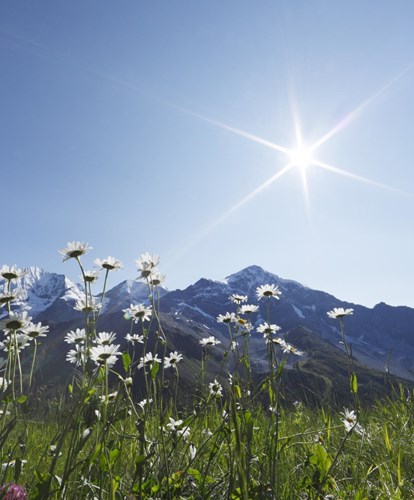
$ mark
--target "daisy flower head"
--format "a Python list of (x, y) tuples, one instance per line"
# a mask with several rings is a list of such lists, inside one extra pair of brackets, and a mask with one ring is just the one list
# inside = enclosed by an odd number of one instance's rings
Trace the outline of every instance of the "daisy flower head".
[(209, 389), (210, 395), (214, 396), (215, 397), (222, 397), (223, 395), (223, 389), (221, 384), (215, 378), (214, 382), (210, 383), (209, 385)]
[(41, 322), (37, 323), (38, 324), (30, 323), (28, 326), (25, 330), (26, 335), (30, 338), (32, 339), (36, 339), (39, 337), (46, 337), (46, 335), (49, 331), (49, 326), (42, 326)]
[(86, 337), (86, 331), (84, 328), (82, 329), (77, 328), (76, 331), (71, 331), (67, 333), (64, 340), (69, 344), (84, 344)]
[(166, 276), (162, 274), (157, 270), (153, 270), (148, 277), (149, 283), (153, 286), (158, 286), (165, 282), (166, 278)]
[(120, 260), (118, 260), (111, 256), (109, 256), (105, 259), (95, 259), (94, 263), (99, 267), (107, 271), (116, 270), (122, 269), (123, 266)]
[(351, 315), (353, 315), (353, 309), (351, 308), (347, 309), (341, 308), (335, 308), (331, 311), (327, 312), (328, 317), (332, 319), (341, 319), (346, 316)]
[(96, 337), (95, 342), (97, 345), (108, 345), (112, 344), (116, 337), (116, 334), (112, 332), (108, 333), (109, 332), (99, 332)]
[(86, 298), (86, 296), (81, 299), (77, 300), (77, 301), (73, 309), (77, 311), (83, 312), (86, 313), (94, 311), (98, 311), (101, 307), (101, 303), (96, 303), (96, 299), (93, 297)]
[(138, 403), (138, 405), (143, 411), (147, 406), (148, 408), (153, 401), (153, 399), (152, 398), (148, 399), (144, 399)]
[(282, 342), (284, 343), (280, 343), (283, 353), (294, 354), (298, 356), (302, 356), (304, 353), (288, 343), (284, 341)]
[(139, 257), (140, 258), (136, 260), (136, 264), (141, 274), (140, 278), (145, 278), (149, 276), (153, 270), (155, 270), (161, 258), (157, 255), (146, 252)]
[(19, 288), (15, 288), (14, 290), (7, 291), (3, 293), (0, 294), (0, 307), (5, 305), (8, 303), (13, 301), (18, 302), (20, 298), (22, 298), (24, 294), (23, 290)]
[(259, 333), (263, 333), (265, 337), (270, 335), (276, 333), (281, 330), (281, 329), (282, 328), (275, 324), (270, 324), (266, 322), (264, 323), (263, 323), (256, 328)]
[(240, 306), (239, 311), (240, 314), (251, 314), (257, 312), (259, 308), (257, 305), (249, 305), (245, 304)]
[(136, 323), (141, 319), (143, 321), (149, 321), (152, 314), (151, 306), (146, 306), (143, 304), (139, 304), (135, 305), (131, 304), (129, 308), (123, 310), (124, 314), (124, 318), (128, 320), (131, 319)]
[(99, 273), (100, 272), (96, 271), (88, 270), (90, 271), (85, 271), (83, 276), (79, 277), (83, 280), (88, 283), (93, 283), (97, 281), (99, 277)]
[(77, 344), (76, 344), (74, 349), (72, 349), (67, 353), (66, 360), (70, 363), (75, 364), (78, 366), (85, 363), (86, 361), (86, 357), (87, 351), (85, 347), (81, 345)]
[(269, 299), (272, 297), (276, 299), (280, 299), (279, 298), (282, 293), (278, 287), (278, 286), (271, 284), (273, 285), (265, 284), (267, 285), (262, 285), (256, 288), (256, 294), (259, 300), (263, 298), (267, 298)]
[(340, 414), (344, 417), (340, 420), (344, 423), (345, 431), (348, 433), (352, 431), (353, 430), (357, 433), (361, 435), (364, 433), (364, 430), (360, 424), (358, 424), (357, 419), (357, 415), (356, 415), (354, 410), (351, 410), (351, 411), (344, 407), (344, 411)]
[(217, 322), (220, 323), (225, 323), (236, 322), (237, 320), (236, 315), (232, 312), (226, 312), (224, 315), (220, 314), (217, 318)]
[(153, 367), (154, 363), (160, 364), (161, 363), (161, 359), (159, 359), (157, 354), (155, 354), (155, 356), (150, 352), (144, 355), (144, 357), (140, 357), (140, 362), (138, 365), (138, 369), (148, 366), (151, 368)]
[(58, 251), (64, 257), (63, 262), (72, 258), (78, 259), (80, 256), (85, 255), (88, 251), (92, 249), (87, 243), (81, 242), (73, 241), (67, 243), (67, 247)]
[(30, 323), (32, 318), (28, 316), (27, 310), (20, 313), (11, 311), (8, 318), (3, 319), (0, 323), (0, 330), (4, 330), (6, 335), (12, 331), (24, 330)]
[(12, 266), (4, 265), (0, 268), (0, 276), (4, 278), (5, 280), (10, 281), (15, 279), (19, 279), (27, 273), (28, 272), (24, 270), (19, 268), (15, 265)]
[(4, 379), (6, 378), (0, 377), (0, 391), (6, 391), (11, 381)]
[(232, 294), (229, 296), (229, 300), (234, 303), (239, 305), (240, 304), (243, 302), (245, 302), (248, 300), (248, 296), (244, 295), (236, 294)]
[(205, 347), (214, 346), (219, 344), (222, 343), (213, 336), (211, 336), (201, 339), (199, 342), (202, 347)]
[(30, 342), (30, 338), (26, 334), (22, 333), (18, 333), (13, 336), (7, 337), (0, 343), (0, 349), (2, 349), (6, 352), (20, 353), (25, 347), (29, 346)]
[(127, 342), (134, 343), (144, 343), (144, 336), (142, 335), (134, 334), (132, 335), (128, 334), (124, 337)]
[(91, 358), (95, 363), (96, 365), (100, 366), (105, 365), (108, 367), (112, 367), (117, 360), (117, 356), (119, 356), (122, 354), (119, 351), (120, 345), (99, 345), (91, 348)]
[(175, 368), (178, 362), (182, 360), (183, 358), (182, 354), (177, 353), (177, 351), (172, 352), (169, 356), (164, 358), (164, 368), (168, 368), (172, 367)]

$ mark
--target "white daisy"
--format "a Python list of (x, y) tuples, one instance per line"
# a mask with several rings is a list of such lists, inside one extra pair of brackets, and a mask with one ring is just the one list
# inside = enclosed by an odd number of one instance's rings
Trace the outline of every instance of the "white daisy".
[(279, 298), (282, 293), (279, 289), (278, 286), (266, 284), (258, 287), (257, 286), (256, 293), (259, 300), (262, 298), (269, 298), (274, 297), (275, 299), (279, 299)]
[(140, 277), (145, 278), (149, 276), (155, 269), (158, 264), (160, 259), (158, 255), (147, 253), (142, 254), (136, 262), (138, 269), (141, 273)]
[(25, 330), (26, 335), (30, 338), (35, 339), (39, 337), (46, 337), (46, 335), (49, 331), (49, 326), (42, 326), (41, 322), (37, 323), (38, 324), (30, 323), (28, 326)]
[(19, 279), (27, 273), (28, 272), (24, 270), (19, 268), (18, 269), (16, 265), (11, 266), (3, 265), (0, 269), (0, 276), (4, 278), (5, 280), (10, 281), (15, 279)]
[(177, 353), (177, 351), (176, 351), (172, 353), (171, 352), (169, 356), (164, 358), (164, 368), (176, 367), (177, 363), (183, 359), (183, 358), (182, 354)]
[(98, 336), (95, 339), (95, 343), (98, 345), (108, 345), (112, 344), (116, 337), (116, 334), (112, 332), (108, 333), (109, 332), (100, 332), (96, 335)]
[(228, 299), (234, 303), (239, 304), (248, 300), (248, 296), (244, 295), (236, 294), (231, 294)]
[(77, 328), (76, 331), (72, 331), (66, 334), (66, 335), (64, 340), (69, 344), (82, 344), (85, 342), (86, 336), (86, 330)]
[(133, 334), (134, 335), (127, 334), (124, 338), (128, 341), (126, 342), (137, 343), (144, 343), (144, 337), (143, 335)]
[(220, 323), (225, 323), (236, 322), (237, 320), (236, 315), (232, 312), (226, 312), (226, 314), (222, 315), (221, 313), (217, 318), (217, 322)]
[(80, 277), (80, 278), (88, 283), (93, 283), (97, 281), (99, 277), (99, 273), (100, 272), (96, 271), (88, 270), (90, 271), (85, 271), (83, 276)]
[(64, 256), (63, 261), (70, 260), (68, 259), (74, 258), (76, 259), (85, 254), (92, 249), (87, 243), (81, 242), (73, 241), (67, 243), (67, 247), (59, 251), (60, 254)]
[(20, 353), (25, 347), (29, 346), (30, 342), (30, 338), (26, 334), (22, 333), (17, 333), (5, 338), (0, 344), (0, 348), (6, 352), (16, 352)]
[(78, 366), (85, 363), (86, 359), (86, 355), (87, 351), (86, 351), (85, 347), (78, 344), (76, 344), (74, 349), (70, 350), (67, 354), (66, 359), (69, 362), (77, 365)]
[(91, 348), (91, 359), (98, 365), (105, 365), (108, 367), (112, 367), (117, 360), (117, 356), (119, 356), (122, 354), (119, 350), (120, 346), (118, 345), (99, 345)]
[(158, 286), (165, 282), (166, 278), (167, 277), (159, 272), (160, 271), (154, 270), (148, 277), (149, 283), (153, 286)]
[(282, 328), (275, 324), (270, 324), (266, 322), (257, 327), (257, 331), (264, 334), (264, 337), (268, 337), (268, 336), (277, 332), (281, 330), (281, 329)]
[(88, 312), (97, 311), (101, 308), (101, 304), (100, 303), (96, 303), (96, 299), (94, 297), (90, 297), (88, 298), (84, 297), (81, 299), (77, 300), (77, 301), (73, 309), (78, 311), (87, 313)]
[(364, 429), (362, 427), (357, 421), (357, 416), (354, 411), (355, 410), (351, 410), (351, 411), (346, 408), (344, 408), (344, 412), (341, 412), (341, 414), (344, 418), (340, 420), (343, 422), (345, 429), (347, 433), (351, 432), (353, 430), (357, 433), (361, 435), (364, 433)]
[(152, 313), (151, 306), (146, 306), (143, 304), (139, 304), (135, 305), (131, 304), (129, 308), (123, 310), (126, 319), (133, 319), (136, 324), (140, 319), (143, 321), (149, 321)]
[(350, 309), (339, 308), (335, 308), (331, 311), (327, 312), (328, 317), (334, 319), (340, 319), (344, 317), (344, 316), (353, 315), (353, 309), (349, 308)]
[(209, 385), (209, 389), (210, 395), (214, 396), (215, 397), (222, 397), (223, 395), (223, 389), (220, 383), (215, 379), (214, 382), (210, 383)]
[(10, 302), (15, 301), (19, 301), (20, 297), (21, 299), (24, 293), (23, 290), (19, 288), (15, 288), (14, 290), (8, 291), (5, 292), (0, 294), (0, 307)]
[(199, 341), (200, 345), (203, 347), (214, 346), (220, 344), (221, 342), (214, 337), (213, 336), (209, 336), (211, 337), (204, 338)]
[(150, 352), (144, 355), (144, 357), (140, 357), (140, 362), (138, 366), (139, 370), (140, 369), (147, 366), (149, 366), (151, 369), (153, 365), (155, 363), (161, 364), (161, 359), (159, 359), (157, 354), (155, 354), (155, 356)]
[(240, 306), (239, 311), (240, 314), (249, 314), (257, 312), (259, 309), (260, 308), (256, 305), (246, 305), (248, 304)]
[(109, 256), (105, 259), (95, 259), (94, 263), (98, 266), (108, 271), (113, 270), (118, 270), (122, 268), (123, 267), (122, 262), (118, 260), (111, 256)]
[(28, 316), (28, 312), (24, 311), (20, 313), (11, 311), (8, 318), (3, 319), (0, 323), (0, 330), (4, 330), (6, 335), (12, 331), (24, 330), (29, 324), (32, 318)]

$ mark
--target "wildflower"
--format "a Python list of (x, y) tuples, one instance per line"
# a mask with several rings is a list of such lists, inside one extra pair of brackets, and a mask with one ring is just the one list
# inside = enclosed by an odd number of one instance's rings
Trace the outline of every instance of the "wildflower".
[(182, 360), (183, 356), (176, 351), (172, 353), (170, 353), (169, 357), (165, 357), (164, 360), (164, 368), (168, 368), (171, 367), (175, 368), (178, 362)]
[(7, 352), (12, 351), (10, 352), (15, 352), (20, 353), (23, 349), (29, 345), (30, 338), (24, 333), (18, 333), (13, 336), (8, 337), (3, 340), (0, 344), (0, 348)]
[[(12, 460), (9, 462), (3, 463), (1, 466), (2, 471), (4, 471), (10, 468), (14, 468), (16, 464), (16, 460)], [(27, 460), (19, 460), (20, 463), (22, 467), (27, 463)], [(0, 496), (0, 498), (4, 498), (2, 497)]]
[(159, 271), (153, 270), (148, 277), (149, 281), (149, 283), (153, 286), (158, 286), (165, 282), (166, 278), (166, 276), (162, 274)]
[(118, 260), (111, 256), (109, 256), (105, 259), (95, 259), (94, 263), (98, 266), (108, 271), (121, 269), (123, 267), (122, 262)]
[(141, 255), (137, 261), (136, 259), (136, 264), (138, 269), (141, 273), (141, 278), (147, 278), (156, 268), (160, 260), (159, 255), (151, 254), (147, 253)]
[(4, 278), (5, 280), (10, 281), (15, 279), (19, 279), (27, 273), (28, 272), (24, 270), (19, 268), (18, 269), (16, 265), (11, 266), (3, 265), (0, 270), (0, 276)]
[(25, 330), (26, 335), (30, 338), (32, 339), (36, 339), (39, 337), (46, 337), (46, 332), (47, 334), (49, 330), (49, 326), (42, 326), (41, 322), (40, 322), (36, 324), (30, 323), (28, 326)]
[(282, 328), (275, 324), (270, 324), (266, 322), (258, 326), (257, 329), (258, 333), (263, 333), (265, 338), (270, 336), (270, 335), (275, 333), (281, 330), (281, 329)]
[(237, 319), (234, 313), (227, 312), (225, 315), (220, 314), (217, 318), (217, 322), (220, 323), (225, 323), (236, 322)]
[(335, 308), (331, 311), (327, 312), (328, 317), (334, 319), (340, 319), (344, 317), (345, 316), (352, 315), (353, 313), (353, 309)]
[(133, 382), (132, 377), (127, 377), (124, 379), (121, 377), (120, 377), (122, 381), (125, 385), (125, 386), (129, 387), (132, 386)]
[(199, 342), (202, 346), (203, 347), (214, 346), (219, 344), (222, 343), (213, 336), (209, 336), (211, 337), (204, 338), (199, 341)]
[(24, 330), (29, 324), (32, 318), (27, 315), (29, 314), (25, 311), (21, 313), (16, 313), (11, 311), (8, 318), (5, 319), (0, 322), (0, 330), (4, 330), (6, 335), (12, 331)]
[(192, 443), (190, 443), (189, 450), (190, 460), (194, 460), (196, 456), (197, 450), (194, 444)]
[(93, 248), (86, 243), (73, 241), (67, 243), (67, 247), (59, 251), (60, 254), (64, 256), (63, 261), (69, 260), (69, 259), (73, 258), (77, 259), (81, 256), (85, 254)]
[(281, 345), (283, 353), (285, 353), (294, 354), (298, 356), (302, 356), (304, 353), (301, 351), (297, 349), (288, 343), (284, 341), (278, 343)]
[(83, 276), (81, 276), (81, 279), (88, 283), (93, 283), (97, 281), (99, 277), (99, 272), (97, 271), (85, 271)]
[(91, 433), (91, 429), (89, 428), (87, 428), (82, 434), (82, 439), (84, 439), (84, 440), (88, 438), (88, 437)]
[(351, 432), (353, 430), (357, 433), (361, 435), (364, 433), (364, 430), (357, 421), (357, 416), (354, 411), (354, 410), (349, 411), (347, 408), (344, 408), (344, 412), (341, 412), (344, 418), (340, 420), (343, 422), (345, 429), (347, 433)]
[(85, 347), (78, 344), (76, 344), (74, 349), (70, 350), (67, 354), (66, 359), (69, 362), (77, 365), (78, 366), (85, 363), (87, 351), (86, 351)]
[(259, 300), (262, 298), (269, 298), (273, 297), (278, 300), (282, 292), (279, 290), (278, 286), (273, 285), (266, 284), (268, 285), (264, 285), (257, 287), (256, 292), (257, 296)]
[(137, 343), (142, 343), (144, 342), (144, 338), (143, 335), (133, 334), (134, 335), (127, 334), (124, 338), (128, 341), (126, 342)]
[(64, 340), (69, 344), (82, 344), (85, 342), (86, 336), (86, 330), (77, 328), (76, 331), (72, 331), (66, 334), (66, 335)]
[(229, 296), (229, 300), (233, 302), (234, 303), (239, 304), (242, 302), (246, 302), (248, 298), (246, 295), (232, 294)]
[(8, 303), (13, 301), (17, 301), (22, 297), (23, 293), (24, 293), (22, 289), (16, 288), (14, 290), (8, 291), (4, 293), (0, 294), (0, 307)]
[(214, 382), (210, 383), (209, 385), (209, 389), (210, 395), (214, 396), (215, 397), (222, 397), (223, 395), (223, 389), (220, 383), (215, 379)]
[(144, 399), (138, 403), (138, 406), (143, 410), (153, 402), (153, 399), (151, 398), (149, 399)]
[(242, 305), (239, 309), (239, 313), (242, 314), (249, 314), (257, 312), (259, 308), (257, 305), (249, 305), (245, 304), (247, 305)]
[(152, 314), (151, 306), (146, 306), (143, 304), (139, 304), (135, 305), (131, 304), (129, 308), (123, 310), (126, 319), (132, 319), (136, 324), (140, 319), (144, 322), (149, 320)]
[(0, 377), (0, 391), (6, 391), (11, 381), (6, 379), (2, 377)]
[(168, 430), (172, 432), (176, 432), (182, 426), (183, 422), (183, 420), (176, 420), (171, 417), (169, 417), (170, 422), (166, 424), (166, 428), (168, 428)]
[(105, 332), (99, 332), (96, 337), (95, 342), (97, 345), (108, 345), (112, 344), (116, 337), (116, 334), (112, 332), (111, 333)]
[(144, 357), (140, 357), (140, 362), (138, 366), (139, 369), (145, 367), (149, 365), (151, 369), (153, 365), (155, 363), (161, 363), (161, 360), (159, 359), (157, 354), (155, 354), (155, 356), (150, 352), (144, 355)]
[(78, 311), (87, 313), (88, 312), (97, 311), (101, 308), (101, 304), (97, 304), (95, 298), (93, 297), (86, 297), (86, 296), (81, 299), (77, 300), (77, 301), (73, 309)]
[(118, 391), (114, 391), (116, 392), (111, 393), (106, 396), (106, 395), (99, 396), (99, 398), (103, 403), (107, 401), (107, 402), (114, 401), (118, 395)]
[(117, 356), (121, 356), (121, 352), (119, 352), (119, 345), (99, 345), (91, 348), (91, 359), (98, 365), (105, 365), (109, 367), (113, 366), (117, 360)]
[(9, 483), (8, 485), (4, 485), (0, 487), (0, 497), (5, 500), (27, 500), (27, 494), (25, 490), (21, 485), (14, 483)]

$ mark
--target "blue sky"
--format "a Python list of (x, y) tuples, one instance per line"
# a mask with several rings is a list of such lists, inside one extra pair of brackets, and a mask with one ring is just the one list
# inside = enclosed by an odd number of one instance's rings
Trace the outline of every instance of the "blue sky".
[[(40, 2), (4, 0), (0, 4), (0, 146), (3, 238), (0, 248), (0, 264), (34, 265), (78, 279), (74, 262), (62, 263), (57, 251), (73, 240), (86, 241), (95, 248), (84, 262), (90, 268), (94, 258), (112, 255), (123, 261), (125, 269), (112, 277), (114, 283), (136, 276), (134, 260), (145, 251), (161, 254), (161, 266), (170, 289), (184, 288), (201, 277), (220, 279), (252, 264), (346, 300), (371, 306), (381, 301), (394, 305), (414, 305), (413, 226), (414, 190), (412, 140), (413, 95), (414, 3), (409, 1), (248, 1), (236, 0), (201, 2), (180, 0), (151, 2), (128, 0), (121, 2), (44, 0)], [(332, 130), (336, 131), (313, 152), (313, 159), (341, 170), (342, 174), (311, 164), (303, 171), (297, 166), (258, 190), (292, 160), (281, 148), (297, 149), (295, 126), (299, 121), (303, 143), (309, 147)], [(307, 197), (302, 176), (307, 178)]]

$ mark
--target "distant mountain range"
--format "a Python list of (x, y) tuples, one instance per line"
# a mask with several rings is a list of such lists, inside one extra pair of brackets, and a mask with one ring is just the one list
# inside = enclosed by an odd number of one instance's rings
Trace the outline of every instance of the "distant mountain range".
[[(386, 373), (414, 382), (414, 309), (407, 307), (395, 307), (380, 303), (373, 308), (342, 301), (325, 292), (311, 289), (295, 281), (284, 279), (257, 266), (250, 266), (221, 281), (215, 281), (203, 278), (183, 290), (170, 291), (160, 287), (160, 300), (161, 320), (172, 350), (179, 350), (188, 357), (187, 366), (188, 378), (192, 378), (201, 354), (199, 340), (205, 336), (215, 335), (224, 345), (228, 345), (227, 326), (217, 323), (217, 315), (235, 311), (235, 305), (228, 299), (231, 294), (248, 295), (248, 303), (259, 304), (259, 311), (252, 317), (255, 327), (267, 320), (267, 305), (265, 300), (257, 301), (256, 288), (264, 284), (275, 284), (283, 291), (280, 300), (271, 300), (270, 319), (282, 328), (281, 332), (297, 347), (305, 352), (304, 357), (292, 359), (290, 377), (298, 382), (301, 378), (319, 387), (322, 379), (324, 385), (341, 384), (336, 378), (346, 364), (340, 339), (339, 322), (329, 318), (326, 313), (336, 307), (353, 308), (354, 314), (345, 318), (346, 335), (363, 380), (380, 385)], [(48, 272), (32, 266), (20, 282), (25, 294), (25, 305), (34, 321), (41, 321), (50, 325), (50, 334), (44, 342), (45, 353), (39, 368), (39, 374), (43, 380), (52, 380), (64, 373), (62, 365), (70, 368), (64, 359), (68, 346), (62, 341), (66, 332), (82, 324), (84, 314), (73, 309), (74, 304), (83, 296), (82, 286), (74, 283), (63, 275)], [(146, 302), (148, 298), (148, 289), (142, 281), (127, 280), (107, 291), (99, 320), (98, 330), (118, 332), (118, 342), (122, 342), (125, 334), (129, 331), (130, 325), (123, 317), (122, 310), (136, 303)], [(264, 340), (260, 334), (253, 332), (250, 341), (250, 349), (254, 371), (259, 375), (266, 369)]]

